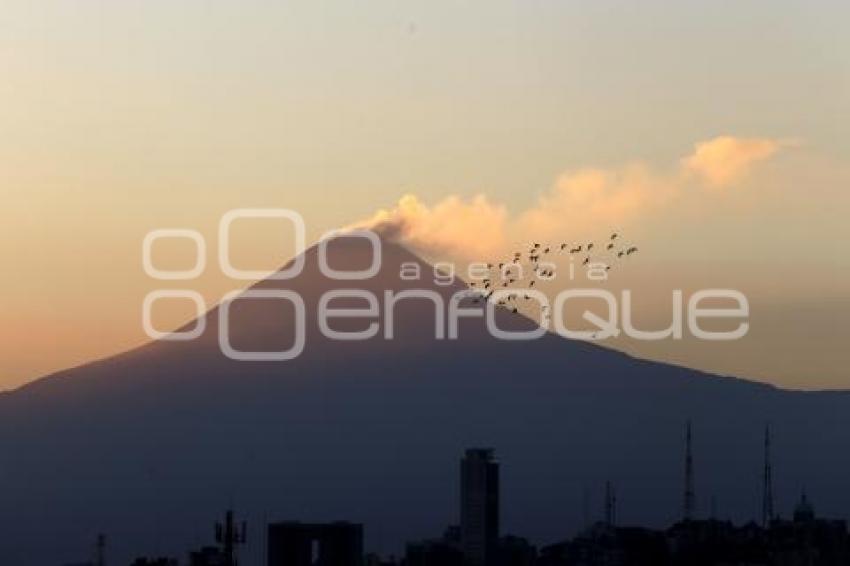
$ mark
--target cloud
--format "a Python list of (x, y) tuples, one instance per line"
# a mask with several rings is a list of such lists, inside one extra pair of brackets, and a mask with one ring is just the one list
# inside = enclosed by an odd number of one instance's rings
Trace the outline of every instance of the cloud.
[(378, 210), (370, 219), (357, 224), (373, 229), (387, 239), (402, 242), (423, 252), (437, 255), (446, 254), (451, 256), (471, 259), (489, 257), (500, 252), (505, 247), (506, 226), (508, 214), (505, 206), (491, 203), (486, 196), (480, 194), (468, 199), (452, 195), (431, 207), (423, 203), (414, 195), (409, 194), (402, 197), (394, 208)]
[(738, 182), (747, 174), (756, 163), (767, 159), (774, 155), (785, 143), (779, 140), (764, 138), (738, 138), (730, 136), (720, 136), (707, 141), (696, 143), (693, 154), (683, 159), (682, 164), (686, 171), (696, 174), (710, 187), (723, 188)]
[(700, 189), (727, 187), (739, 182), (757, 163), (768, 159), (791, 142), (762, 138), (741, 138), (723, 136), (695, 144), (694, 152), (680, 161), (679, 167), (658, 171), (639, 161), (616, 169), (586, 168), (564, 173), (528, 208), (510, 216), (506, 207), (480, 194), (467, 199), (453, 194), (430, 207), (413, 194), (404, 195), (393, 208), (378, 211), (370, 218), (355, 225), (373, 229), (385, 237), (405, 244), (431, 256), (448, 256), (455, 259), (484, 260), (502, 256), (511, 246), (537, 240), (553, 242), (564, 238), (583, 239), (628, 226), (657, 212), (670, 210), (681, 197), (700, 198)]

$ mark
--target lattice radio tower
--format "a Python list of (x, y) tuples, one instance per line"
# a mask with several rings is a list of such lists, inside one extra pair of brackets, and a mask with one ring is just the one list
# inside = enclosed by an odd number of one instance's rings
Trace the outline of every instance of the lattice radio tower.
[(236, 525), (234, 518), (234, 514), (232, 510), (227, 510), (224, 523), (216, 523), (216, 542), (222, 546), (225, 562), (225, 566), (237, 566), (236, 553), (236, 547), (245, 544), (247, 540), (246, 533), (246, 523), (243, 521), (240, 525)]
[(685, 478), (683, 502), (683, 519), (686, 521), (693, 520), (695, 513), (695, 501), (694, 478), (692, 444), (692, 438), (691, 423), (689, 419), (686, 424), (686, 439), (685, 462)]
[(773, 479), (772, 474), (771, 447), (771, 437), (769, 425), (766, 424), (764, 438), (764, 458), (763, 481), (762, 516), (762, 523), (764, 527), (767, 527), (774, 517)]

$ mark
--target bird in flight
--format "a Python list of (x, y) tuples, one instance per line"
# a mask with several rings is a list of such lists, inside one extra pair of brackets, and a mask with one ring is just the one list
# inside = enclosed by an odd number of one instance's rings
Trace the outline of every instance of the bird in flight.
[[(596, 243), (573, 244), (566, 242), (551, 244), (531, 242), (526, 252), (514, 251), (508, 259), (494, 263), (485, 263), (488, 269), (498, 271), (479, 281), (470, 282), (469, 287), (478, 291), (472, 301), (477, 304), (482, 302), (486, 303), (493, 298), (497, 284), (501, 283), (502, 288), (520, 291), (527, 280), (526, 289), (534, 287), (539, 280), (554, 281), (555, 264), (541, 261), (542, 256), (554, 251), (567, 252), (572, 255), (582, 254), (581, 266), (588, 266), (592, 259), (598, 258), (600, 265), (607, 273), (617, 263), (610, 260), (630, 256), (638, 252), (637, 246), (621, 244), (622, 240), (620, 233), (612, 232), (608, 239), (599, 243), (600, 248), (604, 246), (604, 252), (590, 253), (596, 250)], [(514, 313), (519, 313), (519, 300), (532, 301), (532, 297), (527, 293), (513, 293), (496, 301), (497, 305), (502, 306)], [(543, 317), (549, 316), (545, 306), (540, 310)], [(530, 270), (528, 280), (524, 274), (526, 268)], [(606, 262), (605, 251), (609, 254)]]

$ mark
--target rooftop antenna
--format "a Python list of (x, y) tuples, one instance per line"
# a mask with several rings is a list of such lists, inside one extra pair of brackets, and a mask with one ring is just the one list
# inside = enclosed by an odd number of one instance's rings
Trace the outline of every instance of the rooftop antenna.
[(227, 510), (224, 523), (216, 523), (216, 542), (222, 546), (225, 560), (224, 566), (237, 566), (238, 564), (235, 557), (236, 553), (236, 547), (245, 544), (247, 539), (246, 534), (246, 523), (243, 521), (240, 525), (236, 525), (234, 518), (234, 514), (232, 510)]
[(772, 478), (771, 444), (770, 426), (766, 424), (764, 436), (764, 458), (763, 481), (762, 518), (762, 526), (767, 527), (774, 517), (773, 481)]
[(95, 546), (95, 566), (106, 566), (105, 558), (106, 536), (102, 533), (97, 535)]
[(691, 423), (689, 419), (686, 424), (686, 441), (685, 464), (685, 481), (683, 503), (683, 519), (688, 522), (694, 518), (695, 510), (695, 501), (694, 478), (692, 447), (692, 438)]
[(605, 488), (605, 522), (607, 526), (614, 526), (616, 523), (616, 492), (611, 482), (607, 480)]
[(590, 517), (590, 496), (588, 486), (585, 485), (582, 492), (582, 502), (583, 524), (584, 528), (590, 527), (591, 520)]

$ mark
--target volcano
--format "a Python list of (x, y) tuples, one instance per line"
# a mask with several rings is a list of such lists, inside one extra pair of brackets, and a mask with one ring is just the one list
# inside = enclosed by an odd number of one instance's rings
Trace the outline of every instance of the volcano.
[[(459, 280), (437, 284), (433, 267), (400, 245), (383, 240), (380, 272), (366, 281), (332, 281), (319, 272), (316, 246), (304, 252), (304, 272), (290, 280), (266, 279), (251, 289), (295, 291), (305, 301), (304, 352), (289, 361), (235, 361), (220, 349), (221, 306), (209, 310), (201, 337), (187, 342), (156, 341), (129, 352), (50, 375), (0, 397), (0, 444), (3, 453), (0, 553), (3, 563), (23, 566), (67, 563), (86, 557), (96, 533), (106, 532), (111, 563), (125, 563), (137, 555), (165, 554), (178, 556), (212, 541), (212, 522), (229, 506), (248, 521), (249, 543), (242, 556), (245, 564), (261, 564), (264, 522), (287, 519), (311, 521), (347, 520), (365, 523), (366, 549), (399, 553), (406, 541), (436, 536), (458, 519), (458, 461), (466, 446), (492, 446), (502, 463), (502, 529), (544, 543), (562, 539), (602, 513), (602, 490), (608, 479), (617, 486), (620, 522), (662, 526), (680, 517), (683, 489), (683, 431), (686, 420), (693, 422), (697, 513), (706, 514), (709, 499), (717, 501), (717, 515), (743, 522), (758, 516), (760, 508), (761, 439), (766, 422), (773, 428), (776, 507), (787, 512), (804, 486), (820, 514), (842, 517), (850, 510), (850, 394), (841, 391), (801, 392), (634, 358), (602, 347), (549, 334), (528, 342), (493, 339), (480, 318), (463, 319), (457, 340), (436, 339), (437, 312), (429, 301), (411, 300), (397, 303), (392, 341), (384, 337), (385, 327), (369, 340), (344, 342), (325, 338), (312, 315), (327, 292), (351, 287), (383, 294), (421, 288), (446, 299), (466, 286)], [(226, 334), (234, 348), (243, 351), (274, 351), (290, 347), (297, 328), (295, 310), (282, 301), (254, 299), (232, 302)], [(347, 239), (329, 245), (329, 262), (337, 269), (363, 269), (370, 264), (371, 248), (362, 240)], [(499, 326), (518, 330), (535, 328), (530, 320), (499, 308)], [(404, 266), (417, 265), (423, 277), (411, 281), (398, 276)], [(364, 320), (336, 320), (336, 329), (362, 330)]]

